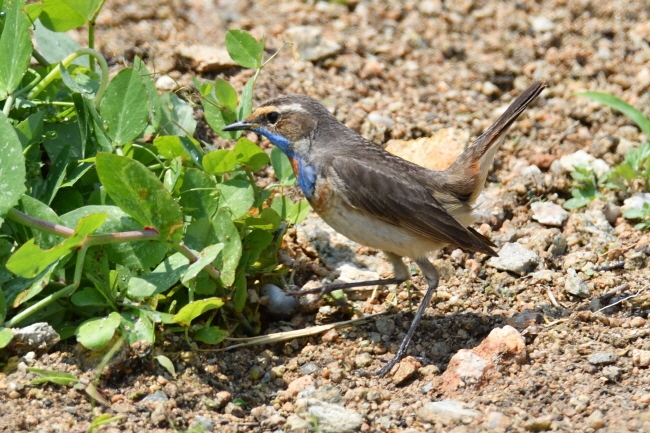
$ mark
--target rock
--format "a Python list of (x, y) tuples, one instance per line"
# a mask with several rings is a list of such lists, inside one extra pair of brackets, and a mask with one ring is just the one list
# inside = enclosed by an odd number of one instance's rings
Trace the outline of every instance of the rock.
[(189, 61), (192, 68), (197, 71), (202, 73), (209, 72), (216, 72), (228, 68), (237, 66), (237, 63), (232, 60), (225, 48), (220, 48), (207, 45), (184, 45), (177, 48), (177, 54)]
[(169, 398), (166, 394), (166, 393), (160, 390), (153, 392), (152, 394), (148, 395), (141, 400), (141, 403), (154, 402), (165, 402), (169, 400)]
[(552, 417), (548, 416), (538, 418), (534, 418), (528, 421), (524, 424), (524, 428), (528, 431), (536, 432), (549, 430), (551, 427)]
[(302, 391), (309, 386), (311, 386), (314, 384), (314, 380), (311, 375), (304, 375), (292, 381), (284, 392), (284, 395), (290, 398), (297, 397), (298, 393)]
[(382, 115), (378, 112), (372, 112), (367, 115), (368, 120), (376, 124), (385, 126), (389, 128), (393, 127), (394, 125), (394, 121), (390, 118)]
[(316, 364), (312, 362), (310, 362), (303, 364), (300, 368), (300, 372), (304, 375), (309, 375), (314, 373), (320, 370), (320, 367)]
[(540, 263), (540, 257), (534, 252), (529, 250), (519, 243), (506, 243), (499, 252), (499, 256), (490, 258), (487, 263), (488, 265), (500, 270), (512, 272), (521, 276), (533, 271)]
[(417, 3), (418, 10), (425, 15), (438, 15), (443, 12), (442, 0), (425, 0)]
[(162, 75), (156, 80), (155, 84), (156, 88), (161, 91), (173, 91), (178, 88), (178, 84), (173, 78), (168, 75)]
[(475, 410), (465, 408), (463, 402), (452, 400), (442, 400), (434, 402), (428, 403), (422, 406), (417, 412), (417, 420), (423, 423), (441, 423), (446, 426), (461, 423), (466, 424), (479, 417), (481, 413)]
[(321, 28), (317, 26), (299, 26), (287, 29), (286, 33), (291, 41), (295, 44), (296, 48), (303, 59), (307, 61), (314, 62), (334, 55), (340, 51), (341, 45), (333, 41), (323, 38)]
[(580, 297), (585, 298), (590, 296), (591, 292), (589, 288), (585, 282), (584, 282), (573, 268), (568, 268), (565, 283), (565, 289), (569, 294)]
[(650, 366), (650, 351), (646, 350), (634, 349), (632, 352), (632, 361), (634, 366), (641, 367), (646, 367)]
[(220, 409), (224, 407), (232, 398), (232, 396), (230, 392), (226, 391), (218, 391), (215, 397), (215, 405), (217, 409)]
[(551, 202), (536, 202), (531, 204), (531, 209), (533, 213), (533, 218), (542, 224), (550, 226), (559, 227), (568, 219), (569, 213), (560, 206)]
[(617, 241), (617, 239), (614, 233), (614, 229), (609, 223), (606, 216), (603, 211), (596, 209), (589, 209), (584, 212), (572, 213), (570, 214), (565, 232), (570, 237), (577, 237), (574, 242), (570, 242), (570, 244), (584, 242), (588, 239), (590, 244), (593, 244), (593, 249), (598, 250), (602, 247)]
[(267, 310), (273, 315), (281, 317), (287, 317), (293, 314), (298, 306), (298, 301), (296, 297), (287, 295), (280, 287), (272, 284), (265, 284), (262, 288), (261, 295), (268, 298), (266, 305)]
[(511, 427), (512, 423), (511, 419), (507, 416), (500, 412), (491, 412), (487, 414), (485, 423), (483, 424), (487, 429), (492, 430), (507, 431)]
[(556, 25), (552, 22), (549, 18), (541, 16), (542, 17), (530, 17), (529, 21), (530, 21), (531, 26), (535, 32), (546, 32), (554, 29)]
[(210, 431), (208, 432), (214, 431), (214, 427), (215, 423), (214, 421), (201, 415), (196, 415), (191, 423), (191, 427), (197, 429), (201, 429), (201, 431)]
[(610, 381), (615, 382), (618, 380), (621, 374), (621, 370), (619, 367), (613, 366), (605, 366), (601, 372), (603, 376), (604, 377)]
[(366, 367), (371, 364), (373, 360), (372, 356), (368, 353), (367, 352), (363, 352), (354, 357), (354, 363), (356, 367), (357, 368), (361, 368)]
[(388, 318), (384, 317), (379, 317), (376, 321), (375, 325), (377, 330), (380, 334), (388, 336), (392, 335), (395, 329), (395, 323), (393, 319)]
[(572, 154), (565, 155), (551, 164), (551, 171), (559, 174), (575, 172), (575, 167), (585, 167), (593, 171), (596, 175), (599, 178), (609, 170), (609, 165), (601, 159), (596, 159), (591, 155), (582, 150), (580, 150)]
[(245, 417), (245, 413), (243, 409), (239, 406), (231, 402), (229, 402), (226, 406), (224, 410), (224, 413), (231, 415), (238, 418), (243, 418)]
[(439, 170), (443, 170), (449, 167), (454, 160), (462, 153), (469, 140), (469, 131), (455, 128), (445, 128), (438, 131), (431, 136), (419, 138), (414, 140), (391, 140), (387, 142), (385, 150), (409, 161), (430, 169)]
[(520, 364), (524, 363), (526, 359), (526, 353), (525, 340), (517, 330), (511, 326), (507, 325), (502, 328), (494, 329), (480, 345), (470, 350), (463, 349), (453, 356), (448, 365), (447, 369), (442, 376), (442, 387), (447, 390), (452, 390), (465, 385), (481, 386), (488, 382), (501, 365), (513, 362)]
[(606, 424), (603, 413), (599, 410), (594, 410), (588, 418), (587, 416), (586, 422), (588, 426), (595, 430), (596, 430), (600, 429), (606, 425)]
[(617, 361), (618, 357), (615, 353), (606, 353), (600, 352), (602, 353), (597, 353), (593, 354), (588, 357), (588, 362), (594, 365), (603, 365), (612, 364)]
[(318, 431), (322, 433), (345, 433), (358, 431), (363, 422), (363, 417), (358, 413), (338, 405), (325, 402), (313, 398), (301, 399), (296, 402), (296, 413), (287, 418), (286, 431), (291, 431), (305, 429), (313, 432), (314, 418), (318, 426)]
[(632, 196), (624, 200), (624, 203), (620, 210), (624, 212), (631, 209), (638, 209), (642, 208), (644, 204), (650, 205), (650, 193), (634, 193)]
[(593, 251), (580, 250), (567, 254), (563, 263), (563, 269), (567, 270), (571, 268), (581, 270), (589, 263), (595, 264), (598, 260), (598, 254)]
[(12, 350), (16, 355), (21, 356), (32, 351), (41, 353), (46, 352), (52, 347), (60, 341), (60, 336), (48, 323), (40, 322), (21, 328), (11, 328), (11, 332), (14, 334), (13, 339)]
[(393, 381), (395, 385), (399, 385), (405, 382), (413, 377), (417, 373), (418, 369), (421, 365), (418, 361), (411, 357), (407, 357), (402, 360), (394, 367), (392, 371), (392, 375)]
[(563, 233), (559, 233), (554, 236), (551, 244), (548, 248), (548, 253), (550, 253), (552, 257), (556, 257), (562, 255), (566, 252), (567, 248), (567, 240)]
[(328, 403), (335, 404), (340, 404), (343, 402), (343, 398), (339, 390), (334, 386), (327, 384), (317, 389), (313, 387), (309, 387), (302, 391), (298, 395), (298, 399), (304, 399), (309, 398), (314, 399)]

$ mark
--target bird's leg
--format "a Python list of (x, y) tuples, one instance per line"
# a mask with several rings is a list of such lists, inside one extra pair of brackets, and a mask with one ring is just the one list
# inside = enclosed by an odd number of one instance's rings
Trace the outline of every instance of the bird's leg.
[(404, 263), (401, 257), (393, 253), (384, 251), (384, 253), (393, 266), (394, 272), (394, 276), (391, 278), (365, 281), (360, 281), (345, 283), (336, 283), (328, 284), (318, 288), (300, 291), (291, 292), (287, 292), (287, 295), (296, 297), (311, 294), (320, 294), (320, 297), (327, 295), (337, 290), (359, 287), (364, 287), (376, 285), (387, 285), (394, 284), (398, 285), (409, 279), (409, 272), (408, 268)]
[(405, 357), (409, 345), (417, 327), (438, 285), (439, 277), (439, 273), (436, 267), (430, 262), (425, 257), (416, 261), (422, 272), (428, 284), (428, 289), (417, 311), (409, 329), (394, 357), (381, 368), (371, 372), (367, 372), (359, 371), (358, 373), (363, 376), (376, 375), (382, 377), (388, 373), (401, 359)]

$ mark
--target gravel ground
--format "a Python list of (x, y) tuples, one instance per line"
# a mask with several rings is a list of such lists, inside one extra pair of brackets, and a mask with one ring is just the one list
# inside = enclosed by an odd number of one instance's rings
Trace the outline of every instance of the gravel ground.
[[(619, 204), (595, 201), (586, 209), (565, 213), (560, 207), (570, 196), (571, 180), (567, 172), (575, 158), (598, 168), (619, 163), (625, 151), (647, 140), (628, 119), (574, 93), (587, 90), (609, 92), (646, 111), (650, 103), (650, 16), (645, 2), (575, 1), (383, 1), (311, 2), (143, 0), (137, 2), (109, 1), (98, 21), (97, 41), (116, 71), (140, 55), (161, 74), (156, 84), (165, 90), (189, 85), (192, 75), (211, 80), (220, 75), (240, 89), (252, 73), (216, 59), (227, 29), (242, 28), (265, 38), (270, 53), (289, 40), (298, 41), (297, 53), (286, 49), (262, 72), (255, 91), (256, 103), (286, 93), (306, 93), (324, 102), (341, 121), (376, 143), (427, 138), (408, 151), (421, 163), (428, 146), (451, 147), (449, 136), (463, 144), (489, 126), (501, 110), (534, 80), (547, 80), (549, 87), (511, 129), (498, 154), (484, 197), (484, 214), (476, 228), (500, 246), (502, 261), (449, 248), (434, 257), (444, 279), (417, 332), (410, 354), (393, 373), (382, 379), (357, 376), (355, 369), (374, 369), (395, 352), (413, 317), (405, 287), (361, 297), (354, 305), (364, 313), (390, 312), (365, 324), (267, 346), (220, 352), (191, 352), (177, 336), (163, 337), (151, 353), (168, 355), (177, 367), (175, 378), (150, 357), (137, 358), (136, 349), (119, 355), (104, 373), (97, 386), (111, 406), (93, 404), (84, 391), (51, 385), (31, 386), (27, 366), (70, 372), (85, 380), (93, 378), (93, 360), (74, 347), (60, 344), (50, 353), (14, 357), (0, 376), (1, 432), (84, 432), (101, 413), (121, 418), (102, 428), (107, 432), (147, 432), (196, 431), (444, 432), (523, 431), (603, 432), (650, 431), (650, 334), (647, 266), (650, 238), (620, 216)], [(313, 215), (289, 232), (281, 260), (297, 269), (296, 283), (316, 285), (322, 280), (389, 273), (380, 253), (341, 239)], [(267, 332), (291, 330), (351, 318), (335, 306), (321, 305), (317, 312), (296, 314), (289, 322), (269, 322)], [(414, 274), (411, 290), (414, 304), (421, 300), (422, 278)], [(220, 146), (232, 145), (203, 132), (205, 137)], [(394, 142), (391, 149), (408, 149), (409, 142)]]

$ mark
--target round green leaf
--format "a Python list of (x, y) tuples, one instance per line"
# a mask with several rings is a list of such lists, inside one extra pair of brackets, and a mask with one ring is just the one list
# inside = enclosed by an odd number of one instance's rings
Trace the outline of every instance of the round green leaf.
[(228, 108), (229, 110), (233, 111), (237, 108), (238, 99), (237, 92), (230, 83), (220, 77), (215, 80), (215, 94), (217, 99), (220, 104)]
[(245, 31), (241, 30), (229, 30), (226, 35), (226, 48), (231, 58), (238, 64), (246, 68), (257, 68), (261, 66), (262, 47), (255, 38)]
[(217, 344), (221, 342), (230, 335), (228, 332), (217, 327), (209, 327), (198, 330), (194, 335), (194, 340), (200, 341), (207, 344)]
[(7, 95), (15, 90), (20, 83), (24, 74), (28, 68), (33, 48), (29, 31), (30, 24), (28, 19), (23, 11), (24, 7), (24, 0), (5, 0), (5, 4), (3, 9), (5, 13), (4, 22), (4, 28), (0, 37), (0, 101), (6, 99)]
[(130, 67), (119, 72), (111, 81), (107, 87), (101, 106), (101, 113), (108, 127), (107, 133), (116, 144), (122, 145), (131, 141), (140, 135), (146, 126), (149, 112), (149, 105), (147, 89), (139, 72)]
[(247, 181), (236, 179), (232, 179), (217, 185), (217, 189), (221, 192), (221, 197), (219, 203), (220, 208), (226, 207), (231, 211), (232, 219), (237, 219), (247, 214), (254, 201), (254, 191), (252, 185)]
[(269, 163), (269, 158), (267, 154), (253, 142), (242, 136), (237, 142), (233, 150), (239, 163), (247, 167), (254, 172), (258, 171)]
[(90, 319), (81, 324), (77, 329), (75, 333), (79, 342), (85, 347), (92, 350), (99, 350), (106, 346), (112, 338), (122, 319), (120, 315), (116, 312), (111, 312), (108, 317)]
[(64, 32), (83, 25), (91, 18), (102, 0), (43, 0), (43, 7), (40, 18), (44, 26), (51, 30), (58, 32)]
[(233, 170), (237, 164), (237, 155), (232, 151), (224, 149), (220, 149), (209, 153), (203, 158), (203, 165), (206, 172), (210, 174), (221, 175)]
[(17, 205), (21, 196), (26, 190), (25, 185), (26, 175), (25, 166), (25, 162), (20, 142), (15, 130), (5, 115), (0, 113), (0, 156), (0, 197), (0, 226), (4, 220), (4, 217), (10, 209)]
[(98, 153), (96, 157), (96, 168), (99, 179), (110, 196), (121, 209), (145, 227), (155, 228), (163, 238), (178, 242), (182, 239), (182, 232), (183, 216), (178, 204), (156, 176), (142, 164), (126, 157), (104, 153)]
[(222, 307), (225, 302), (220, 298), (214, 297), (212, 298), (208, 298), (196, 301), (186, 305), (173, 317), (174, 322), (185, 327), (189, 327), (192, 320), (193, 320), (202, 314), (208, 311)]
[(295, 183), (296, 179), (290, 162), (287, 156), (277, 147), (273, 147), (270, 158), (273, 168), (277, 178), (281, 183), (286, 184), (291, 184)]

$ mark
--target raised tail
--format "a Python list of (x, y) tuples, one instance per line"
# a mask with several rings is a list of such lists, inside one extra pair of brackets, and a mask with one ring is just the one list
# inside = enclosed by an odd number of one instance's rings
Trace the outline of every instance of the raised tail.
[(489, 170), (493, 162), (494, 156), (499, 146), (493, 146), (499, 142), (503, 135), (528, 106), (541, 92), (547, 85), (543, 82), (537, 81), (531, 85), (520, 95), (513, 102), (492, 126), (491, 126), (472, 143), (444, 172), (445, 183), (444, 187), (462, 202), (471, 206), (478, 197), (482, 190)]

